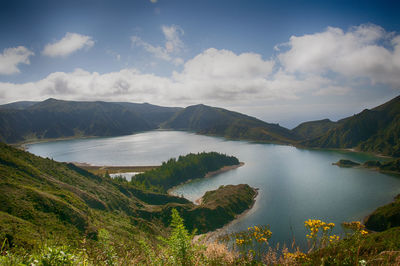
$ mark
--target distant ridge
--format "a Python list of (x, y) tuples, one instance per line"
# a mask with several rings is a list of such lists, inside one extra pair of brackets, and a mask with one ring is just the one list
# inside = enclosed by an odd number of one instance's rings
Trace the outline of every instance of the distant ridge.
[(161, 128), (165, 129), (189, 131), (207, 135), (219, 136), (231, 139), (247, 140), (268, 143), (292, 144), (296, 146), (316, 148), (349, 148), (361, 151), (378, 153), (396, 157), (400, 157), (400, 96), (370, 110), (366, 109), (360, 113), (335, 122), (326, 119), (302, 123), (292, 130), (282, 127), (278, 124), (268, 123), (244, 114), (202, 104), (194, 105), (185, 108), (156, 106), (147, 103), (111, 102), (89, 102), (67, 101), (48, 99), (42, 102), (17, 102), (0, 106), (0, 141), (8, 143), (15, 143), (30, 140), (91, 136), (117, 136), (124, 135)]
[(328, 119), (322, 119), (324, 120), (319, 120), (306, 122), (302, 123), (293, 129), (292, 130), (299, 138), (304, 139), (310, 139), (318, 137), (324, 134), (330, 130), (338, 126), (338, 123), (332, 121)]
[(295, 134), (289, 130), (276, 124), (267, 123), (250, 116), (220, 108), (200, 104), (196, 105), (190, 106), (177, 113), (168, 121), (162, 125), (163, 128), (192, 131), (202, 134), (221, 136), (232, 139), (242, 139), (267, 142), (287, 143), (291, 143), (297, 139)]
[(158, 128), (158, 125), (171, 117), (179, 108), (162, 107), (146, 104), (121, 103), (103, 102), (100, 101), (94, 102), (63, 101), (50, 98), (42, 102), (30, 104), (23, 109), (14, 108), (22, 104), (16, 103), (0, 108), (0, 140), (9, 143), (14, 143), (26, 140), (87, 136), (114, 136), (131, 134), (136, 132), (152, 130)]
[(400, 96), (397, 97), (381, 105), (370, 110), (366, 109), (359, 113), (338, 121), (337, 126), (332, 128), (320, 136), (303, 141), (301, 144), (307, 147), (332, 148), (354, 148), (361, 151), (378, 153), (398, 157), (400, 156)]

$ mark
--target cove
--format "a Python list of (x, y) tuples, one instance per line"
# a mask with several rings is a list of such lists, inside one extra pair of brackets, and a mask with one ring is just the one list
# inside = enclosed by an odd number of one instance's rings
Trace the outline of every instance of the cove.
[(340, 151), (298, 149), (290, 146), (251, 143), (244, 141), (232, 141), (221, 138), (198, 135), (191, 133), (175, 131), (153, 131), (133, 135), (120, 137), (79, 139), (39, 143), (27, 145), (27, 150), (32, 153), (59, 161), (88, 163), (96, 165), (158, 165), (172, 157), (177, 157), (191, 152), (214, 151), (236, 156), (240, 161), (246, 163), (241, 167), (206, 179), (196, 180), (175, 188), (174, 193), (185, 197), (193, 201), (202, 196), (206, 191), (216, 189), (221, 185), (245, 183), (260, 189), (255, 205), (249, 212), (225, 228), (226, 232), (245, 230), (248, 226), (269, 224), (273, 234), (271, 240), (272, 244), (281, 243), (291, 244), (293, 237), (298, 245), (305, 246), (305, 234), (304, 221), (310, 218), (336, 223), (335, 233), (341, 234), (340, 223), (344, 221), (360, 220), (378, 207), (392, 201), (393, 197), (400, 193), (400, 178), (361, 168), (340, 168), (331, 164), (341, 159), (347, 159), (358, 162), (375, 159), (373, 155)]

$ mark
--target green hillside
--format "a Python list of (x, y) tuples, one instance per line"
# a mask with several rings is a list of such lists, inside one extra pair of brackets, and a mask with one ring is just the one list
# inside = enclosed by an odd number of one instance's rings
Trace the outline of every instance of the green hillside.
[(386, 103), (370, 110), (367, 109), (356, 115), (338, 121), (338, 126), (329, 130), (323, 135), (310, 140), (303, 141), (301, 144), (307, 147), (332, 148), (355, 148), (361, 151), (379, 153), (399, 157), (400, 155), (400, 95)]
[[(94, 175), (72, 164), (56, 162), (50, 159), (45, 159), (0, 143), (0, 237), (1, 241), (6, 238), (15, 245), (29, 249), (39, 245), (45, 240), (68, 243), (73, 246), (78, 244), (85, 237), (94, 241), (98, 238), (99, 230), (106, 229), (113, 235), (119, 235), (121, 242), (129, 242), (138, 237), (144, 236), (151, 239), (158, 235), (165, 235), (166, 229), (170, 222), (171, 211), (174, 207), (179, 210), (182, 216), (186, 218), (186, 226), (191, 229), (198, 228), (200, 232), (205, 232), (222, 226), (233, 219), (236, 214), (240, 213), (251, 206), (254, 200), (254, 191), (247, 186), (233, 186), (230, 193), (225, 192), (227, 200), (234, 202), (243, 207), (236, 209), (222, 205), (209, 207), (205, 205), (199, 206), (183, 198), (160, 193), (149, 192), (136, 187), (124, 180)], [(219, 218), (218, 223), (204, 217), (210, 214)]]
[(233, 139), (241, 139), (265, 142), (290, 143), (297, 139), (296, 138), (295, 134), (289, 130), (280, 126), (277, 124), (270, 124), (246, 115), (220, 108), (212, 107), (204, 105), (193, 105), (195, 106), (190, 106), (177, 113), (168, 121), (161, 126), (164, 128), (178, 130), (192, 131), (201, 134), (213, 135)]

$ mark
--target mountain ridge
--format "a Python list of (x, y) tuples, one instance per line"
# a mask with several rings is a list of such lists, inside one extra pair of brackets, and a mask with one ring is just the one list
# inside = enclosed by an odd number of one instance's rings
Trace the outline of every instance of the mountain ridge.
[(94, 136), (117, 136), (158, 129), (181, 130), (195, 132), (199, 134), (223, 137), (229, 139), (291, 145), (308, 148), (323, 148), (354, 149), (359, 151), (377, 153), (396, 157), (400, 157), (400, 95), (372, 109), (366, 109), (361, 112), (334, 122), (326, 119), (305, 122), (290, 130), (277, 124), (268, 123), (254, 117), (225, 109), (202, 104), (192, 105), (185, 108), (175, 107), (166, 107), (142, 103), (90, 101), (86, 102), (57, 100), (51, 98), (41, 102), (17, 102), (0, 106), (0, 141), (8, 143), (18, 143), (28, 140), (34, 140)]

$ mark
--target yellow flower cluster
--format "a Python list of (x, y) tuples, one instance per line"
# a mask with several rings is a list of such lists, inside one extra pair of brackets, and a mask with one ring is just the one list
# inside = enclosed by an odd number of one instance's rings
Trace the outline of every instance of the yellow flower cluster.
[(320, 220), (312, 219), (308, 219), (310, 220), (305, 221), (305, 227), (309, 229), (310, 230), (310, 234), (307, 234), (306, 237), (310, 239), (316, 237), (320, 229), (320, 228), (325, 232), (332, 229), (335, 225), (334, 223), (326, 223)]
[(257, 242), (262, 243), (267, 243), (269, 238), (272, 236), (272, 233), (267, 227), (263, 226), (252, 226), (254, 227), (249, 227), (248, 230), (252, 238), (254, 238)]
[(339, 241), (337, 240), (339, 240), (339, 236), (335, 235), (331, 235), (330, 237), (329, 235), (329, 242)]
[(361, 235), (365, 235), (368, 234), (368, 231), (364, 230), (365, 226), (358, 221), (353, 221), (351, 222), (343, 222), (342, 225), (345, 228), (352, 230), (361, 234)]
[(236, 244), (241, 245), (243, 245), (245, 242), (245, 240), (243, 239), (236, 239)]
[(299, 251), (295, 251), (297, 252), (291, 253), (290, 252), (284, 253), (284, 258), (286, 259), (290, 259), (298, 261), (305, 261), (309, 260), (309, 259), (305, 253)]
[(343, 222), (342, 225), (343, 227), (356, 231), (364, 229), (366, 227), (358, 221), (353, 221), (351, 222)]

